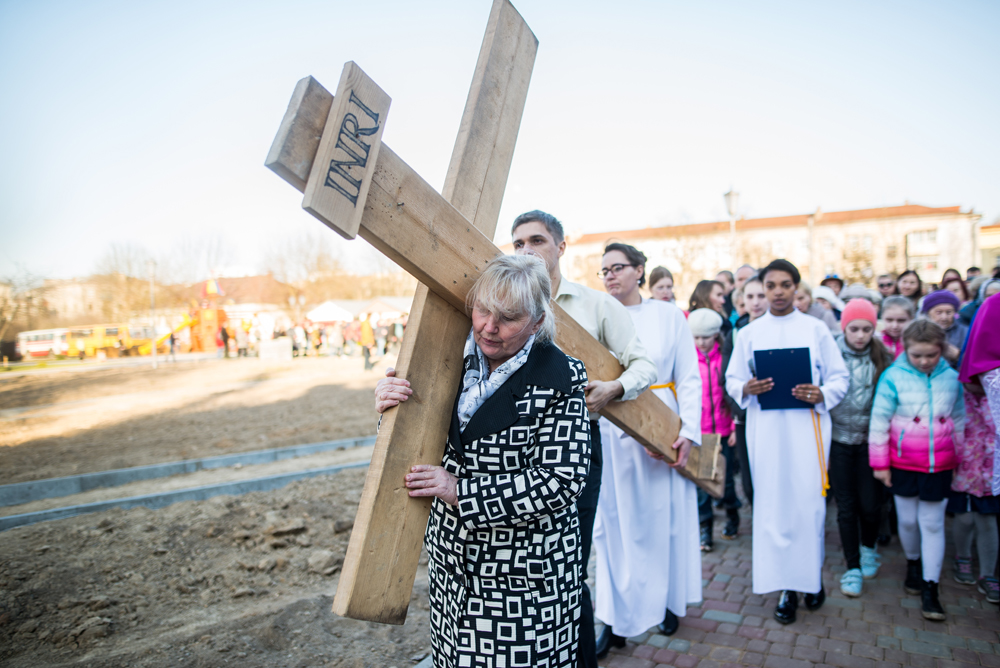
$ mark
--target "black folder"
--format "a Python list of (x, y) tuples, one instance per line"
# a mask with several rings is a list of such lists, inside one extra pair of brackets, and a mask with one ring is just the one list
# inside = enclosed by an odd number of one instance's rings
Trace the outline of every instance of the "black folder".
[(754, 357), (757, 379), (771, 378), (775, 385), (770, 391), (757, 395), (762, 410), (807, 409), (813, 408), (813, 404), (797, 399), (792, 394), (792, 390), (796, 385), (812, 383), (810, 349), (804, 348), (771, 349), (754, 351)]

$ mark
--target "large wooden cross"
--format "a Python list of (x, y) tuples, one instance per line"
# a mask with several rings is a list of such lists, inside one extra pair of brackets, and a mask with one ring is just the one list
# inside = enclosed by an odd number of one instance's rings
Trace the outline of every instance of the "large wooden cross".
[[(414, 393), (409, 400), (384, 414), (332, 609), (342, 616), (401, 625), (405, 620), (430, 507), (430, 499), (410, 499), (402, 479), (415, 463), (440, 465), (460, 376), (463, 348), (472, 322), (465, 313), (465, 297), (482, 269), (501, 252), (492, 243), (538, 43), (532, 32), (508, 0), (494, 1), (443, 191), (440, 195), (380, 140), (391, 100), (354, 62), (346, 63), (335, 96), (309, 76), (299, 81), (266, 161), (267, 166), (304, 194), (303, 207), (344, 237), (362, 237), (419, 280), (396, 369), (398, 376), (410, 380)], [(601, 414), (645, 445), (676, 461), (671, 446), (680, 429), (680, 419), (650, 391), (629, 402), (611, 402)], [(567, 353), (584, 361), (590, 380), (613, 380), (624, 371), (620, 363), (595, 339), (553, 302), (557, 323), (557, 345)], [(716, 496), (721, 496), (725, 461), (694, 449), (683, 475)]]

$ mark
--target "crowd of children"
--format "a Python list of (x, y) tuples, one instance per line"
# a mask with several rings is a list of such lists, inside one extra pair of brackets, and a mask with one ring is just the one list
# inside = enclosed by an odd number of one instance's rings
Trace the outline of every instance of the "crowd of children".
[[(814, 290), (801, 281), (794, 296), (797, 309), (837, 329), (835, 340), (851, 380), (846, 396), (831, 410), (832, 436), (827, 467), (846, 567), (839, 584), (843, 595), (861, 597), (865, 581), (876, 577), (882, 562), (878, 550), (880, 522), (887, 507), (894, 511), (899, 541), (907, 560), (905, 590), (920, 597), (923, 616), (934, 621), (946, 619), (938, 594), (946, 547), (946, 517), (950, 515), (955, 551), (953, 576), (956, 582), (975, 587), (989, 602), (1000, 603), (1000, 586), (997, 579), (999, 497), (994, 486), (995, 450), (998, 434), (988, 397), (988, 374), (1000, 385), (1000, 314), (999, 279), (983, 279), (971, 292), (958, 274), (943, 277), (940, 289), (923, 295), (924, 285), (917, 274), (909, 270), (896, 279), (892, 290), (845, 290), (841, 279), (828, 280)], [(700, 281), (690, 300), (689, 323), (696, 346), (703, 384), (702, 431), (717, 436), (728, 447), (725, 497), (715, 503), (728, 513), (723, 538), (737, 537), (739, 518), (734, 472), (739, 469), (748, 502), (753, 503), (753, 486), (746, 455), (745, 413), (726, 392), (724, 376), (738, 331), (768, 310), (760, 277), (752, 273), (737, 286), (727, 284), (725, 271), (715, 281)], [(702, 551), (713, 550), (711, 497), (699, 491), (699, 515)], [(652, 288), (653, 297), (673, 301), (673, 277), (664, 268), (656, 268)], [(980, 368), (958, 374), (971, 342)], [(729, 319), (725, 308), (731, 305), (736, 317)], [(656, 283), (669, 281), (668, 291)]]

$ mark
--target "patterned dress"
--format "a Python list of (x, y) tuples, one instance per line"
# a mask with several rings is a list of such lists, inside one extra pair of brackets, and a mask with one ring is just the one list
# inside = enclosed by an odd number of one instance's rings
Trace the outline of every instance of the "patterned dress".
[(953, 490), (970, 494), (977, 497), (987, 497), (992, 495), (992, 486), (996, 432), (987, 397), (971, 393), (966, 390), (964, 396), (966, 415), (964, 440), (956, 443), (956, 449), (959, 461), (952, 483)]
[(579, 523), (575, 502), (583, 488), (590, 462), (589, 418), (583, 391), (588, 383), (584, 365), (550, 344), (534, 344), (525, 364), (478, 409), (461, 433), (455, 411), (442, 465), (458, 478), (458, 507), (434, 499), (425, 538), (429, 555), (430, 623), (435, 668), (575, 667), (577, 663), (581, 589)]

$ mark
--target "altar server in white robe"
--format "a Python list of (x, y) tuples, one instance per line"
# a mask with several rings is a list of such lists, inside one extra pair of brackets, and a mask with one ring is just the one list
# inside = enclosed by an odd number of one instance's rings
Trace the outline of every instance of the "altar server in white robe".
[[(825, 599), (821, 575), (824, 553), (824, 531), (826, 508), (824, 490), (831, 435), (829, 411), (843, 399), (849, 386), (849, 375), (833, 337), (825, 324), (794, 309), (794, 295), (801, 275), (791, 262), (776, 260), (759, 272), (770, 307), (769, 312), (741, 330), (726, 375), (727, 392), (747, 411), (747, 446), (755, 493), (753, 508), (752, 589), (756, 595), (781, 590), (775, 613), (776, 621), (786, 624), (795, 621), (799, 592), (805, 593), (805, 606), (812, 611), (820, 607)], [(792, 391), (794, 397), (813, 405), (813, 409), (762, 410), (757, 395), (774, 390), (771, 378), (755, 378), (754, 350), (809, 347), (813, 382), (796, 386)], [(818, 434), (813, 416), (818, 416)]]
[[(659, 454), (650, 451), (602, 417), (601, 430), (604, 459), (602, 486), (594, 532), (596, 555), (596, 617), (605, 622), (605, 629), (597, 643), (599, 657), (613, 646), (624, 646), (626, 637), (637, 635), (657, 625), (668, 636), (678, 629), (678, 616), (684, 616), (688, 604), (702, 601), (702, 579), (696, 486), (673, 469)], [(701, 379), (692, 335), (682, 311), (670, 303), (642, 298), (638, 290), (645, 280), (645, 256), (632, 246), (616, 243), (608, 245), (601, 264), (606, 290), (625, 305), (649, 357), (657, 367), (658, 377), (651, 390), (682, 418), (682, 429), (674, 446), (685, 463), (691, 445), (700, 445)]]

